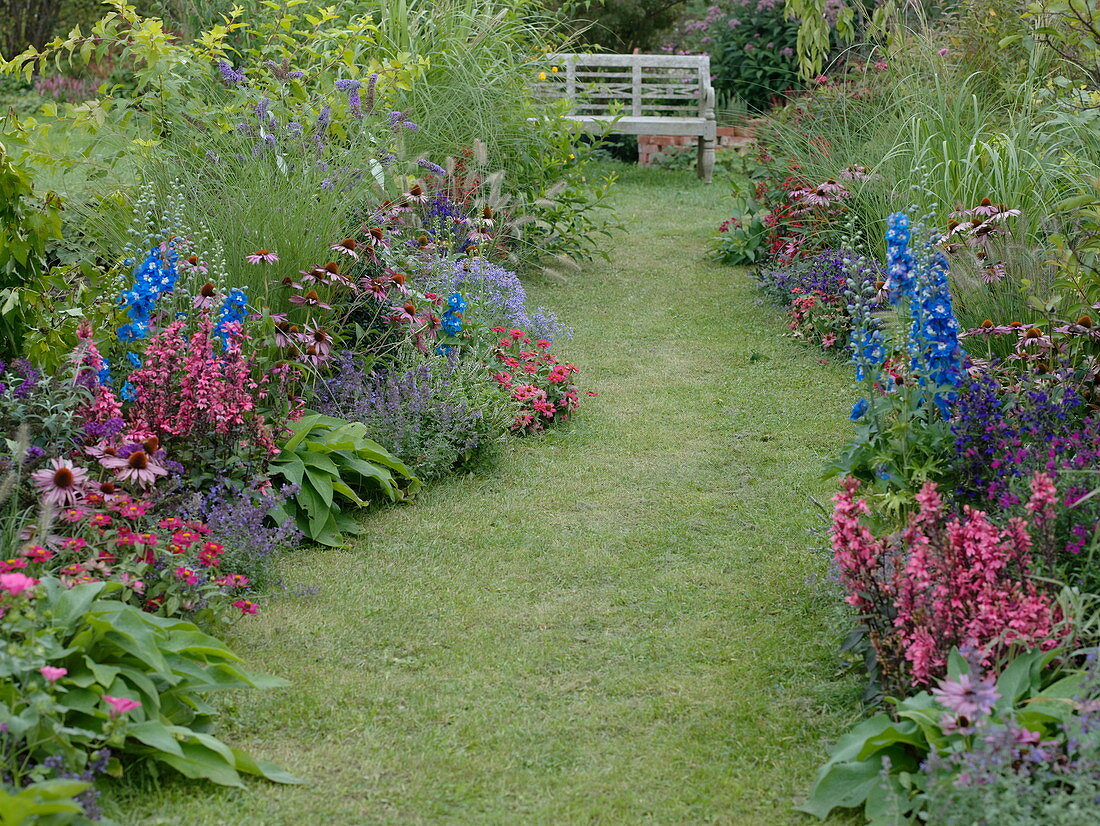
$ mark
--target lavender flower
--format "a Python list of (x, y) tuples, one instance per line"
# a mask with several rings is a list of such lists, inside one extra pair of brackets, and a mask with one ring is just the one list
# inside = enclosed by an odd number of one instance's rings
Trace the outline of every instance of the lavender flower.
[(219, 60), (217, 66), (223, 80), (227, 85), (238, 85), (244, 83), (247, 79), (243, 70), (236, 70), (225, 60)]
[(363, 117), (363, 113), (359, 91), (362, 85), (360, 81), (352, 79), (342, 79), (336, 81), (335, 86), (338, 91), (348, 92), (348, 101), (349, 109), (353, 117), (360, 119)]
[(430, 358), (411, 368), (397, 367), (384, 372), (368, 372), (350, 352), (341, 353), (337, 372), (318, 388), (312, 407), (320, 412), (365, 423), (371, 436), (413, 468), (419, 478), (428, 480), (445, 475), (458, 463), (473, 453), (490, 434), (493, 425), (471, 398), (477, 387), (489, 387), (482, 376), (472, 387), (456, 361), (448, 358)]
[(446, 170), (442, 167), (426, 159), (422, 159), (418, 161), (418, 166), (427, 170), (438, 177), (446, 177)]

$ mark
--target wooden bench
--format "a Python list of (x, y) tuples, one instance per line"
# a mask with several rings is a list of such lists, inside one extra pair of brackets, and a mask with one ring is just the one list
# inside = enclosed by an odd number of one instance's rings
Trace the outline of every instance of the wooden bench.
[(624, 55), (563, 53), (548, 56), (555, 71), (540, 75), (539, 91), (548, 98), (564, 98), (573, 102), (571, 118), (588, 131), (601, 132), (607, 131), (638, 135), (656, 134), (697, 137), (697, 175), (707, 183), (711, 183), (715, 159), (716, 125), (714, 109), (715, 95), (711, 84), (709, 56), (683, 56), (638, 54)]

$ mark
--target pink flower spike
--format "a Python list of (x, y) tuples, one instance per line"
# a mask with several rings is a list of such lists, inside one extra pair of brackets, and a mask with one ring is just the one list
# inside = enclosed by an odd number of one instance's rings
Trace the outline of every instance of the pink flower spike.
[(67, 674), (67, 669), (63, 667), (43, 666), (39, 670), (42, 675), (51, 683), (55, 682), (59, 679)]
[(129, 712), (141, 706), (140, 702), (128, 698), (120, 697), (113, 697), (105, 695), (101, 698), (111, 706), (111, 717), (116, 717)]

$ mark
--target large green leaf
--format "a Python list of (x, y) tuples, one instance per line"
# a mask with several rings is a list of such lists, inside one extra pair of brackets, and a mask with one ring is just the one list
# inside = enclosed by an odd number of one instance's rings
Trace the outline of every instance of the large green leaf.
[(243, 783), (235, 767), (235, 759), (232, 763), (221, 754), (197, 742), (180, 742), (181, 751), (180, 755), (156, 751), (149, 755), (154, 759), (170, 766), (189, 778), (197, 779), (202, 778), (224, 786), (243, 787)]

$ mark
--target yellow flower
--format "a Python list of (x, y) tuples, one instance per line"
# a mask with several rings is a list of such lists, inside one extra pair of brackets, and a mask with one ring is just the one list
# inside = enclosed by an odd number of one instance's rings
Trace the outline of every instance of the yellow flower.
[(559, 70), (557, 66), (552, 66), (551, 68), (551, 72), (554, 73), (558, 73)]
[(545, 72), (540, 72), (538, 76), (539, 81), (543, 81), (547, 80), (547, 76)]
[(572, 153), (569, 154), (569, 159), (575, 159), (575, 155)]

